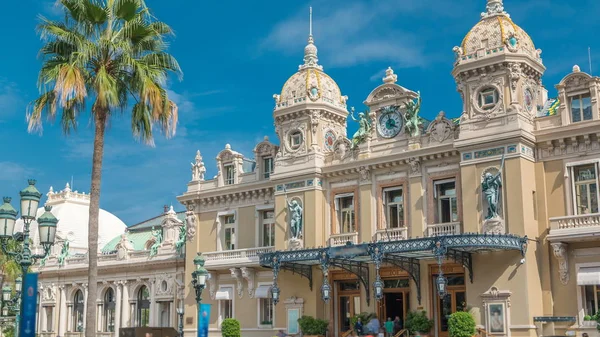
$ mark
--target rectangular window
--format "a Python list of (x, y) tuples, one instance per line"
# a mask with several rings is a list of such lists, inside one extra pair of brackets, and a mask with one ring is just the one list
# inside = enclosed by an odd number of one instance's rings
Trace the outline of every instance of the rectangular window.
[(220, 316), (221, 322), (226, 319), (229, 318), (233, 318), (233, 300), (229, 299), (230, 300), (221, 300), (219, 301), (220, 311)]
[(600, 302), (599, 304), (600, 296), (600, 285), (587, 285), (583, 286), (584, 308), (584, 314), (587, 315), (592, 316), (600, 312)]
[(335, 206), (338, 223), (340, 234), (349, 233), (354, 233), (358, 230), (355, 225), (354, 195), (352, 192), (347, 194), (337, 195), (335, 198)]
[(269, 179), (271, 174), (273, 173), (273, 158), (269, 157), (265, 158), (263, 158), (263, 167), (264, 177), (265, 179)]
[(171, 326), (170, 322), (171, 310), (171, 302), (158, 302), (159, 306), (160, 327), (169, 327)]
[(574, 123), (583, 121), (592, 120), (592, 111), (591, 98), (589, 94), (584, 94), (582, 95), (578, 95), (570, 97), (570, 102), (572, 122)]
[(224, 235), (224, 245), (223, 250), (234, 250), (236, 245), (236, 239), (235, 234), (236, 230), (235, 225), (235, 215), (227, 215), (223, 217)]
[(456, 184), (454, 179), (450, 179), (446, 180), (433, 181), (434, 189), (434, 198), (436, 209), (436, 223), (443, 223), (458, 222), (458, 205), (456, 191)]
[(46, 316), (46, 324), (45, 331), (48, 332), (52, 332), (53, 330), (53, 325), (52, 327), (53, 321), (53, 311), (54, 307), (44, 307)]
[(230, 185), (235, 183), (235, 169), (233, 165), (234, 164), (226, 164), (228, 165), (224, 165), (225, 177), (225, 183), (226, 185)]
[(401, 187), (396, 187), (392, 188), (387, 188), (383, 190), (383, 197), (384, 207), (386, 226), (388, 228), (399, 228), (404, 227), (404, 198), (403, 191)]
[(262, 326), (272, 326), (273, 324), (273, 302), (271, 298), (260, 298), (259, 301), (259, 305), (260, 316), (259, 318), (261, 327)]
[(583, 165), (572, 167), (573, 178), (573, 182), (575, 193), (575, 204), (577, 215), (595, 213), (599, 213), (599, 206), (598, 202), (599, 198), (598, 193), (598, 171), (596, 163)]
[(271, 211), (263, 211), (261, 215), (261, 222), (262, 240), (261, 245), (264, 247), (270, 247), (275, 245), (275, 230), (274, 211), (270, 210)]

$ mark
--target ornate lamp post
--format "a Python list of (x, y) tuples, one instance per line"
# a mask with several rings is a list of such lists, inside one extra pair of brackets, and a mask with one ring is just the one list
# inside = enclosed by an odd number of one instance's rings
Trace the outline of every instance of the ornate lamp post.
[(200, 328), (201, 314), (200, 309), (201, 307), (202, 293), (206, 285), (207, 275), (208, 277), (208, 271), (204, 268), (205, 260), (201, 253), (197, 253), (197, 255), (194, 259), (194, 265), (196, 266), (196, 270), (192, 274), (192, 284), (195, 290), (195, 295), (197, 306), (198, 315), (197, 324), (197, 332), (200, 336)]
[(181, 303), (179, 307), (177, 308), (178, 322), (178, 331), (179, 337), (183, 337), (183, 319), (184, 313), (183, 300), (181, 300), (180, 303)]
[(9, 316), (11, 312), (14, 313), (15, 325), (16, 325), (15, 332), (15, 337), (18, 337), (18, 328), (20, 321), (20, 308), (22, 285), (22, 278), (18, 277), (15, 281), (15, 296), (12, 295), (12, 289), (7, 283), (2, 289), (2, 316), (5, 318), (13, 318)]
[[(4, 203), (0, 207), (0, 245), (4, 254), (13, 258), (21, 267), (22, 276), (26, 275), (31, 265), (38, 259), (44, 258), (49, 252), (55, 240), (56, 231), (58, 220), (51, 212), (51, 206), (45, 206), (45, 213), (37, 218), (39, 237), (39, 241), (44, 250), (44, 254), (32, 254), (30, 246), (30, 226), (33, 221), (36, 221), (36, 215), (40, 199), (42, 195), (35, 187), (36, 180), (30, 179), (27, 187), (20, 192), (20, 197), (21, 217), (24, 223), (22, 233), (15, 233), (15, 225), (18, 213), (10, 204), (12, 198), (6, 197), (3, 198)], [(16, 283), (17, 297), (16, 306), (20, 308), (22, 297), (22, 288), (23, 278), (19, 278)], [(10, 251), (8, 243), (11, 238), (20, 243), (19, 248), (15, 251)], [(18, 321), (17, 323), (16, 336), (18, 337)], [(3, 301), (5, 297), (5, 293), (3, 291)], [(14, 310), (18, 313), (21, 311)], [(16, 302), (12, 300), (8, 302)]]

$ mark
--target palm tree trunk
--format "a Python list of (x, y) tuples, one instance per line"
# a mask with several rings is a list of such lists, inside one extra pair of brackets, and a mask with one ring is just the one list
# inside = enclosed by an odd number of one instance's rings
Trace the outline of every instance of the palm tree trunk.
[(95, 121), (95, 132), (93, 148), (93, 157), (91, 181), (89, 214), (88, 233), (88, 292), (86, 302), (86, 314), (85, 337), (96, 337), (96, 316), (97, 282), (98, 239), (99, 221), (99, 204), (102, 168), (105, 129), (106, 125), (106, 114), (101, 112), (97, 111)]

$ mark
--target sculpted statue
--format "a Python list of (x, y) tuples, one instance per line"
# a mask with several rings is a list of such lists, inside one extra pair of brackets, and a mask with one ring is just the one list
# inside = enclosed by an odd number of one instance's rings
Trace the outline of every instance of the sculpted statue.
[(180, 230), (178, 239), (175, 244), (175, 247), (178, 254), (181, 255), (183, 254), (183, 251), (187, 237), (187, 220), (184, 220), (184, 225), (180, 227)]
[(359, 127), (353, 136), (352, 141), (351, 149), (355, 149), (358, 145), (365, 142), (367, 138), (371, 133), (371, 125), (368, 116), (364, 112), (360, 112), (358, 115), (359, 118), (357, 120), (354, 116), (354, 108), (351, 108), (351, 118), (355, 121), (359, 123)]
[(499, 216), (498, 211), (499, 193), (502, 186), (501, 173), (503, 169), (504, 163), (504, 156), (503, 154), (501, 165), (499, 170), (496, 176), (489, 172), (486, 173), (483, 179), (482, 184), (482, 191), (485, 198), (488, 204), (487, 215), (485, 219), (491, 219)]
[(202, 161), (202, 157), (199, 150), (198, 149), (195, 159), (195, 163), (191, 163), (192, 169), (191, 167), (192, 173), (192, 181), (204, 181), (204, 176), (206, 172), (206, 169), (204, 164)]
[(152, 231), (152, 235), (155, 241), (154, 242), (150, 249), (150, 257), (154, 256), (158, 253), (158, 249), (161, 245), (162, 241), (162, 229), (155, 230), (153, 227)]
[(405, 125), (405, 130), (407, 134), (411, 137), (415, 137), (420, 136), (420, 128), (422, 124), (421, 118), (419, 115), (421, 103), (421, 97), (419, 91), (416, 100), (405, 103), (406, 111), (404, 115)]
[(186, 212), (185, 227), (187, 232), (186, 235), (186, 240), (192, 240), (194, 237), (196, 233), (196, 218), (194, 213), (192, 210), (188, 210), (188, 212)]
[(65, 260), (69, 255), (69, 247), (70, 245), (68, 240), (65, 240), (62, 247), (61, 251), (57, 258), (59, 267), (60, 266), (63, 266), (65, 262)]
[(289, 214), (290, 214), (290, 231), (292, 239), (300, 239), (302, 232), (302, 220), (303, 222), (302, 213), (303, 209), (297, 200), (291, 200), (290, 202), (287, 196), (287, 192), (284, 187), (284, 192), (286, 193), (285, 198)]

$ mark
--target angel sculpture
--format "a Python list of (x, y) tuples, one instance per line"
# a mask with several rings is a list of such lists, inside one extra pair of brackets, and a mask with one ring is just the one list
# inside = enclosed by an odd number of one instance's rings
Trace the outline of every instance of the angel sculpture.
[(371, 132), (371, 125), (367, 115), (363, 112), (358, 113), (358, 120), (354, 116), (355, 111), (353, 106), (351, 109), (351, 118), (355, 121), (359, 123), (359, 127), (353, 136), (352, 141), (351, 149), (355, 149), (359, 144), (364, 143)]
[(404, 115), (405, 125), (405, 129), (407, 133), (410, 137), (416, 137), (420, 136), (420, 128), (422, 124), (421, 118), (419, 115), (421, 104), (421, 99), (420, 92), (417, 92), (418, 96), (417, 96), (416, 100), (405, 103), (406, 111)]

